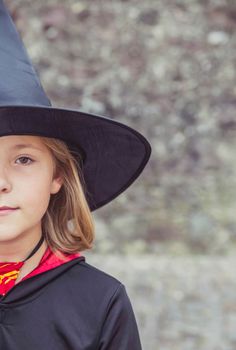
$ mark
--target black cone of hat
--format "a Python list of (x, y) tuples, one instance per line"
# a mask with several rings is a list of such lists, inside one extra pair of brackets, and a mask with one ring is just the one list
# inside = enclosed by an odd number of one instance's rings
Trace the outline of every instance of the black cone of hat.
[(30, 61), (27, 53), (21, 39), (9, 14), (2, 0), (0, 0), (0, 105), (41, 105), (50, 106), (51, 104), (44, 91), (35, 70)]

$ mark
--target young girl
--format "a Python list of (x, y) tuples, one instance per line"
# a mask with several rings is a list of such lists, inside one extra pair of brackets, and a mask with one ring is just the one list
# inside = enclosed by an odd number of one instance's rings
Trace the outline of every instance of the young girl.
[(131, 304), (124, 285), (119, 280), (87, 263), (81, 252), (92, 248), (94, 237), (93, 211), (108, 203), (129, 187), (140, 174), (148, 161), (151, 151), (150, 143), (134, 129), (108, 118), (73, 110), (53, 108), (44, 91), (4, 3), (0, 0), (0, 197), (0, 350), (141, 350), (141, 345), (137, 325)]

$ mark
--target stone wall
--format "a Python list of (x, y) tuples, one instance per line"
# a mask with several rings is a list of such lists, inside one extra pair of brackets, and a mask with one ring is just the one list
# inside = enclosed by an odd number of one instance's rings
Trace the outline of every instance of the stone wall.
[[(22, 0), (5, 0), (9, 7), (32, 59), (40, 75), (44, 87), (54, 106), (74, 108), (107, 116), (134, 127), (148, 138), (152, 146), (152, 155), (149, 163), (135, 183), (111, 203), (94, 214), (104, 230), (99, 230), (96, 243), (97, 253), (112, 253), (114, 249), (120, 253), (184, 254), (190, 252), (202, 254), (228, 254), (235, 251), (236, 243), (236, 151), (236, 121), (235, 117), (236, 95), (235, 87), (236, 75), (235, 63), (236, 51), (236, 0), (102, 0), (98, 1), (78, 0), (46, 0), (42, 1)], [(109, 231), (114, 236), (110, 240)]]
[(236, 350), (236, 280), (235, 275), (236, 257), (230, 257), (226, 258), (220, 257), (195, 256), (183, 257), (159, 256), (142, 256), (94, 255), (90, 252), (85, 254), (87, 262), (116, 277), (125, 285), (134, 310), (139, 328), (143, 350)]

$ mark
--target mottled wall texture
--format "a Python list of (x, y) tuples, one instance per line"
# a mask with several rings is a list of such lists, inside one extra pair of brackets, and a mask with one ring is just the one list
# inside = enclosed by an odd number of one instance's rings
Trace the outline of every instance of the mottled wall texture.
[(5, 0), (21, 34), (44, 87), (54, 106), (74, 108), (110, 117), (134, 127), (148, 138), (152, 146), (152, 156), (146, 168), (130, 188), (111, 203), (95, 211), (96, 239), (93, 250), (85, 253), (89, 262), (93, 262), (99, 267), (121, 279), (126, 286), (131, 297), (139, 325), (144, 350), (236, 350), (236, 280), (233, 268), (236, 262), (236, 29), (236, 0), (45, 0), (41, 1), (23, 0)]

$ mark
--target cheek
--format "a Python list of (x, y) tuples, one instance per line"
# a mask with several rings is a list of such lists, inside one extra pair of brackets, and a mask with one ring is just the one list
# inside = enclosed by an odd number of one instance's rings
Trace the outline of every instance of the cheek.
[(39, 215), (39, 214), (43, 215), (47, 209), (49, 203), (50, 197), (50, 186), (51, 184), (49, 179), (45, 177), (40, 179), (35, 177), (35, 178), (28, 181), (27, 185), (23, 190), (22, 186), (20, 191), (22, 200), (20, 198), (19, 201), (20, 201), (19, 206), (23, 206), (24, 210), (30, 213)]

